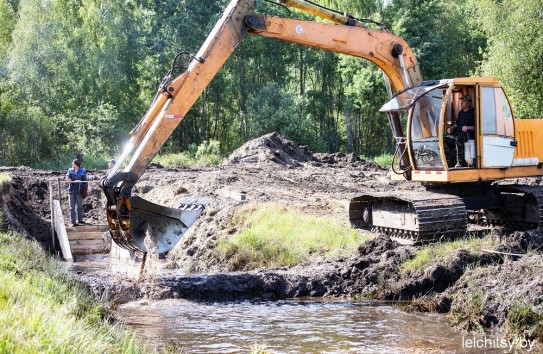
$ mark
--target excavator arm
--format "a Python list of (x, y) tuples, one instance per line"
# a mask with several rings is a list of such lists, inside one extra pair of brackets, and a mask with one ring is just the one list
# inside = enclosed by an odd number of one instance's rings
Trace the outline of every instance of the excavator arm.
[[(193, 57), (185, 71), (177, 77), (171, 79), (172, 70), (164, 79), (150, 108), (130, 134), (132, 138), (119, 158), (117, 165), (101, 183), (107, 200), (106, 213), (112, 238), (120, 246), (130, 250), (147, 252), (151, 246), (160, 254), (172, 248), (197, 218), (205, 206), (200, 203), (186, 203), (177, 208), (169, 208), (157, 205), (131, 195), (132, 189), (159, 150), (247, 33), (282, 40), (367, 59), (383, 70), (395, 90), (399, 91), (418, 84), (422, 81), (417, 62), (409, 46), (400, 38), (384, 29), (378, 30), (368, 28), (350, 16), (340, 14), (300, 0), (279, 0), (283, 4), (295, 7), (339, 24), (330, 24), (254, 14), (254, 0), (232, 0), (197, 54)], [(399, 125), (393, 132), (398, 137), (404, 137)], [(130, 160), (121, 172), (119, 168), (130, 155)], [(399, 121), (390, 123), (398, 125)]]

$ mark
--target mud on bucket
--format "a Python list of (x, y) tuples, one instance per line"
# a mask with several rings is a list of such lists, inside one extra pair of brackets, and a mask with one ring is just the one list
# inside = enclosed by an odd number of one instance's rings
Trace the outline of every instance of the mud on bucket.
[[(188, 229), (196, 220), (207, 205), (207, 202), (195, 200), (182, 203), (178, 208), (171, 208), (152, 203), (140, 197), (135, 196), (130, 198), (131, 207), (130, 222), (130, 228), (131, 244), (135, 246), (142, 252), (165, 253), (174, 247)], [(146, 236), (150, 237), (146, 243)]]

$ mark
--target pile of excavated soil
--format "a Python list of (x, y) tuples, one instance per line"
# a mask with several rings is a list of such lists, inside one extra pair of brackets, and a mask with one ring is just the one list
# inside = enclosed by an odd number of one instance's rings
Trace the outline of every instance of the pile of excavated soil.
[(306, 146), (299, 146), (287, 138), (274, 133), (271, 133), (250, 141), (249, 141), (233, 152), (223, 164), (236, 164), (240, 163), (249, 164), (266, 164), (273, 163), (285, 166), (300, 167), (302, 163), (312, 160), (312, 154)]

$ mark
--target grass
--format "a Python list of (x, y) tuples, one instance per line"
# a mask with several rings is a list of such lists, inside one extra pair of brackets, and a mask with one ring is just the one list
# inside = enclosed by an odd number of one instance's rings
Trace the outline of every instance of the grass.
[(447, 316), (447, 320), (457, 327), (463, 330), (483, 332), (484, 328), (482, 322), (482, 314), (487, 296), (485, 292), (479, 289), (472, 289), (467, 294), (463, 295), (455, 295), (453, 303), (450, 312)]
[(539, 311), (533, 306), (529, 304), (518, 304), (508, 310), (507, 317), (507, 331), (509, 336), (523, 338), (537, 338), (540, 342), (543, 341), (543, 312), (540, 307)]
[(142, 347), (132, 334), (115, 325), (110, 324), (106, 311), (81, 284), (70, 278), (66, 272), (61, 269), (56, 261), (46, 255), (37, 242), (27, 240), (14, 232), (0, 233), (0, 329), (0, 353), (148, 353), (151, 349)]
[(296, 209), (270, 203), (263, 204), (247, 204), (237, 209), (231, 219), (232, 226), (242, 231), (230, 238), (224, 238), (219, 241), (218, 249), (222, 257), (229, 260), (229, 267), (232, 271), (254, 269), (264, 267), (274, 267), (293, 266), (316, 257), (329, 258), (351, 254), (364, 239), (357, 231), (328, 218), (304, 214)]
[(380, 165), (384, 167), (388, 167), (392, 166), (393, 158), (393, 154), (387, 153), (383, 154), (382, 154), (373, 158), (373, 161)]
[(370, 157), (361, 156), (361, 158), (368, 161), (372, 161), (383, 167), (388, 167), (392, 166), (393, 157), (394, 155), (390, 153), (384, 153), (378, 156)]
[(434, 300), (435, 293), (431, 292), (421, 296), (415, 297), (410, 301), (398, 302), (397, 307), (406, 312), (436, 312), (436, 304)]
[[(152, 162), (157, 163), (167, 168), (188, 167), (207, 165), (217, 165), (222, 162), (222, 158), (220, 154), (212, 153), (197, 154), (188, 152), (179, 152), (181, 153), (156, 155)], [(66, 170), (72, 166), (72, 162), (75, 157), (65, 156), (54, 159), (44, 160), (33, 164), (29, 167), (37, 169), (52, 170)], [(82, 167), (88, 170), (96, 169), (97, 170), (104, 170), (108, 168), (107, 161), (112, 158), (116, 158), (116, 156), (108, 156), (85, 154), (83, 158), (83, 162)]]
[(414, 257), (403, 262), (400, 268), (402, 274), (412, 273), (421, 271), (431, 265), (448, 260), (460, 249), (465, 249), (475, 253), (480, 253), (482, 249), (488, 248), (492, 248), (494, 241), (489, 237), (481, 238), (473, 237), (474, 236), (448, 242), (440, 242), (423, 246), (417, 250)]
[(209, 154), (199, 155), (197, 156), (187, 152), (180, 152), (182, 153), (171, 154), (157, 155), (153, 160), (154, 163), (158, 163), (163, 166), (167, 168), (186, 167), (190, 167), (206, 165), (218, 165), (222, 161), (222, 157), (217, 154)]

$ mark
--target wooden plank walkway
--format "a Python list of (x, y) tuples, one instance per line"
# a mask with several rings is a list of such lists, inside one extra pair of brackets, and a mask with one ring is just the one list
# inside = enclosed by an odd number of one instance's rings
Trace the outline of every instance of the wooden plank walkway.
[(107, 232), (109, 226), (105, 225), (94, 225), (86, 224), (66, 228), (68, 238), (71, 250), (75, 254), (83, 254), (102, 253), (109, 252), (111, 245), (111, 238)]
[(57, 233), (57, 237), (59, 241), (64, 259), (68, 262), (72, 262), (74, 261), (71, 249), (69, 243), (67, 235), (67, 230), (64, 224), (64, 220), (60, 203), (57, 199), (53, 201), (54, 221), (54, 229)]

